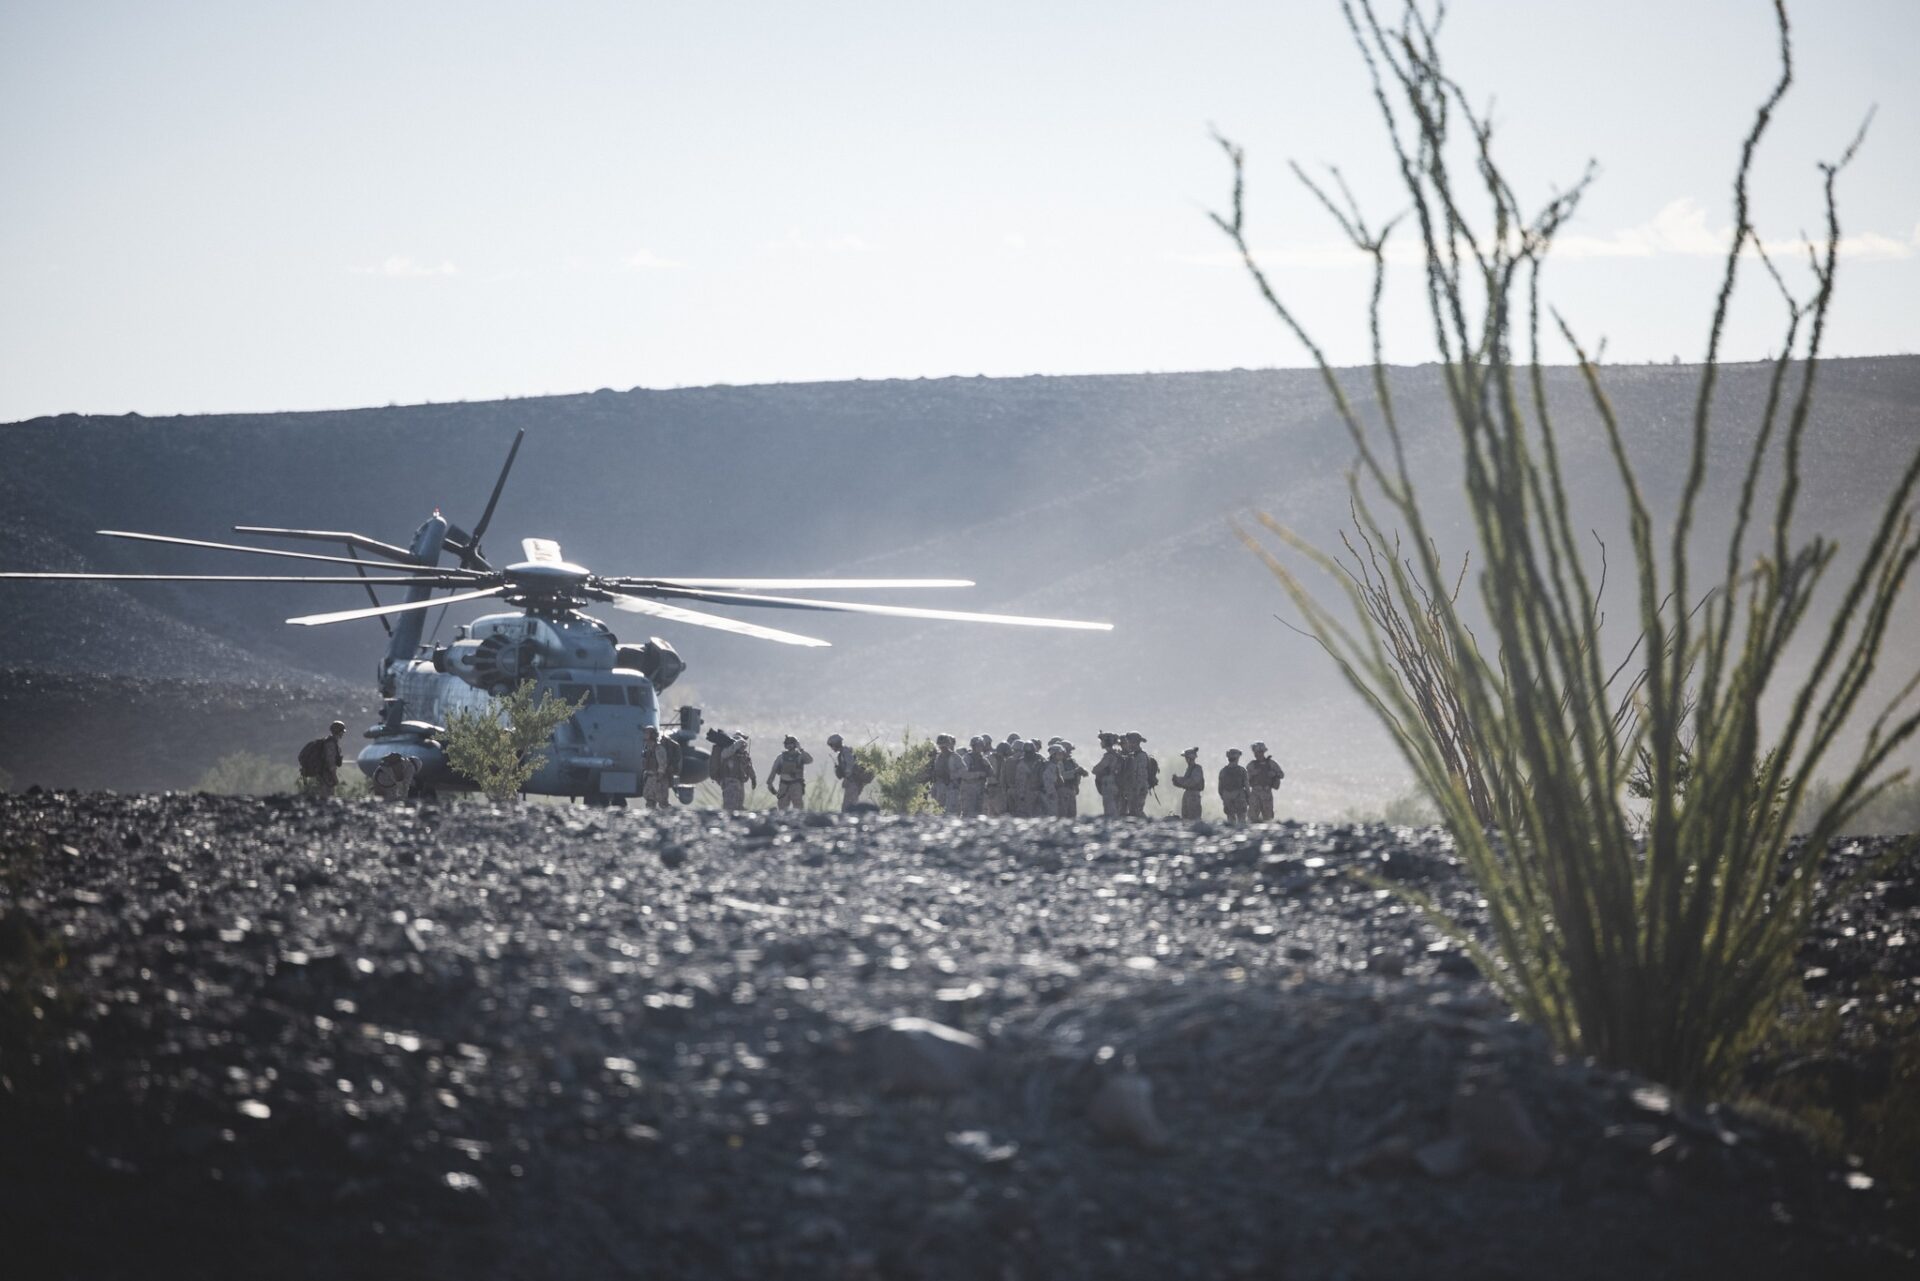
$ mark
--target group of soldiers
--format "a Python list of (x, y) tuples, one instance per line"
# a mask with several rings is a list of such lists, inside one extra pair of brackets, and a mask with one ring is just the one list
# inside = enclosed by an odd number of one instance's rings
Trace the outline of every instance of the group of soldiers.
[[(954, 735), (940, 733), (922, 778), (937, 809), (962, 816), (1078, 816), (1081, 784), (1090, 777), (1104, 815), (1142, 817), (1161, 770), (1138, 732), (1102, 732), (1098, 736), (1103, 753), (1091, 771), (1074, 758), (1075, 744), (1057, 737), (1045, 742), (1011, 733), (998, 743), (989, 735), (974, 736), (963, 750)], [(1218, 772), (1215, 784), (1230, 822), (1271, 821), (1274, 793), (1286, 774), (1262, 742), (1252, 743), (1253, 760), (1243, 767), (1240, 748), (1227, 750), (1228, 764)], [(710, 777), (720, 785), (724, 809), (743, 810), (749, 789), (760, 785), (746, 734), (711, 733)], [(780, 810), (805, 807), (806, 769), (814, 759), (793, 736), (787, 736), (766, 777)], [(825, 740), (842, 794), (841, 811), (856, 811), (874, 774), (838, 733)], [(1170, 780), (1181, 792), (1181, 817), (1199, 818), (1206, 779), (1195, 747), (1183, 753), (1187, 766)], [(668, 763), (663, 749), (656, 775), (651, 751), (642, 793), (650, 803), (665, 805)], [(644, 784), (659, 777), (659, 800)]]
[[(964, 816), (1078, 816), (1081, 783), (1091, 777), (1103, 815), (1141, 817), (1161, 771), (1139, 732), (1101, 732), (1098, 737), (1103, 753), (1091, 771), (1074, 758), (1075, 744), (1057, 737), (1042, 742), (1012, 733), (997, 743), (988, 735), (974, 736), (962, 750), (952, 734), (939, 734), (921, 780), (939, 811)], [(1271, 821), (1274, 815), (1273, 795), (1286, 774), (1262, 742), (1254, 742), (1252, 762), (1241, 765), (1242, 750), (1231, 748), (1214, 782), (1229, 823)], [(712, 731), (709, 776), (720, 786), (724, 810), (744, 810), (749, 789), (760, 785), (746, 734)], [(670, 807), (679, 764), (677, 748), (652, 727), (646, 728), (641, 781), (641, 798), (652, 808)], [(815, 759), (789, 734), (765, 778), (780, 810), (805, 808), (806, 768)], [(343, 760), (340, 744), (346, 726), (336, 720), (325, 739), (315, 740), (301, 751), (303, 786), (320, 797), (334, 794)], [(837, 733), (825, 740), (846, 813), (860, 808), (865, 790), (876, 774)], [(383, 759), (372, 777), (373, 791), (380, 799), (401, 800), (411, 793), (419, 762), (394, 752)], [(1180, 817), (1199, 819), (1207, 780), (1195, 746), (1182, 753), (1186, 765), (1169, 780), (1181, 792)]]
[[(710, 755), (709, 777), (720, 786), (724, 810), (744, 810), (748, 791), (760, 783), (751, 755), (748, 736), (740, 733), (726, 734), (717, 731), (707, 735), (714, 746)], [(806, 789), (805, 768), (815, 760), (791, 734), (783, 739), (783, 747), (768, 771), (766, 785), (775, 795), (777, 809), (804, 809)], [(851, 811), (861, 804), (861, 794), (876, 776), (837, 733), (826, 740), (836, 777), (842, 786), (842, 811)]]

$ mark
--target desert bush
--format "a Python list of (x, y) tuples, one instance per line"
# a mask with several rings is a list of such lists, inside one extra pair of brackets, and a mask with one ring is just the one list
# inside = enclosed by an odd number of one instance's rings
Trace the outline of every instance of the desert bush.
[(1438, 821), (1438, 813), (1425, 795), (1416, 789), (1396, 795), (1387, 802), (1382, 811), (1382, 821), (1391, 826), (1420, 827), (1431, 825)]
[(937, 747), (929, 738), (915, 738), (910, 730), (903, 730), (898, 750), (888, 750), (876, 744), (858, 749), (857, 754), (876, 772), (870, 797), (884, 812), (902, 814), (931, 812), (935, 809), (927, 784), (927, 772)]
[(519, 792), (543, 764), (551, 735), (580, 705), (548, 694), (535, 701), (535, 683), (529, 679), (504, 696), (490, 698), (484, 708), (454, 710), (447, 717), (445, 749), (450, 767), (495, 801), (508, 800)]
[[(193, 791), (221, 795), (262, 796), (296, 793), (301, 785), (297, 765), (281, 763), (263, 753), (238, 751), (224, 755), (205, 771), (194, 786)], [(342, 771), (341, 784), (346, 785), (350, 774), (358, 774), (349, 764)]]
[[(1495, 957), (1472, 945), (1490, 979), (1560, 1045), (1686, 1088), (1724, 1086), (1773, 1019), (1794, 977), (1794, 953), (1808, 922), (1817, 868), (1785, 861), (1794, 816), (1841, 728), (1853, 720), (1919, 545), (1910, 511), (1920, 456), (1890, 483), (1885, 509), (1780, 724), (1763, 727), (1759, 706), (1837, 551), (1826, 538), (1799, 539), (1791, 527), (1840, 243), (1835, 187), (1860, 138), (1823, 169), (1824, 236), (1808, 247), (1812, 292), (1796, 296), (1770, 261), (1752, 223), (1747, 188), (1755, 153), (1792, 78), (1789, 22), (1776, 7), (1782, 71), (1746, 138), (1733, 183), (1734, 219), (1690, 427), (1691, 453), (1667, 547), (1661, 547), (1596, 360), (1541, 295), (1541, 269), (1594, 171), (1528, 213), (1496, 162), (1493, 127), (1442, 69), (1437, 20), (1410, 3), (1399, 25), (1383, 25), (1369, 0), (1342, 5), (1370, 75), (1419, 243), (1429, 312), (1459, 443), (1490, 645), (1485, 651), (1463, 620), (1418, 497), (1381, 347), (1381, 301), (1394, 222), (1374, 230), (1335, 171), (1330, 187), (1294, 170), (1374, 265), (1370, 312), (1375, 410), (1363, 417), (1250, 248), (1244, 222), (1244, 154), (1222, 139), (1234, 171), (1231, 213), (1215, 216), (1272, 312), (1310, 351), (1358, 455), (1350, 486), (1358, 525), (1378, 547), (1397, 546), (1391, 527), (1406, 531), (1406, 557), (1381, 557), (1379, 571), (1403, 614), (1432, 621), (1413, 641), (1446, 679), (1512, 801), (1487, 826), (1398, 669), (1364, 594), (1336, 562), (1263, 513), (1265, 537), (1243, 531), (1345, 676), (1378, 713), (1449, 827), (1486, 900)], [(1542, 366), (1544, 315), (1572, 350), (1628, 503), (1638, 638), (1625, 699), (1593, 642), (1599, 583), (1573, 519)], [(1783, 340), (1771, 371), (1723, 560), (1709, 560), (1691, 533), (1711, 451), (1722, 333), (1737, 276), (1757, 262), (1783, 298)], [(1911, 682), (1866, 725), (1862, 749), (1808, 829), (1816, 850), (1878, 793), (1872, 780), (1920, 721), (1906, 706)], [(1353, 622), (1306, 589), (1288, 561), (1302, 555), (1342, 589)], [(1637, 834), (1623, 792), (1643, 747), (1648, 752), (1646, 833)], [(1725, 566), (1703, 589), (1692, 577), (1696, 562)]]

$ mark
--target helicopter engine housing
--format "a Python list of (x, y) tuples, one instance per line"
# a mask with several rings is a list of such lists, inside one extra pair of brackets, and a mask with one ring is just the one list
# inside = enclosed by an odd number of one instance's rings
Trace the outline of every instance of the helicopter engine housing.
[(640, 672), (647, 677), (657, 691), (664, 691), (686, 670), (686, 664), (671, 644), (659, 637), (651, 637), (645, 645), (622, 644), (618, 646), (616, 664), (621, 667)]

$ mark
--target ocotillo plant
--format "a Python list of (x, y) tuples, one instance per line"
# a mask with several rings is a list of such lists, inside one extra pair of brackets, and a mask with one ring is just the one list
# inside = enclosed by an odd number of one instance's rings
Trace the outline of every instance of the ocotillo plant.
[[(1792, 529), (1841, 239), (1834, 186), (1861, 139), (1824, 167), (1825, 235), (1808, 246), (1812, 291), (1796, 297), (1768, 258), (1751, 220), (1747, 186), (1756, 151), (1793, 77), (1789, 21), (1776, 4), (1781, 72), (1744, 142), (1733, 182), (1734, 219), (1693, 410), (1690, 459), (1668, 545), (1660, 546), (1599, 367), (1541, 295), (1541, 268), (1594, 171), (1529, 215), (1496, 162), (1493, 129), (1441, 67), (1437, 18), (1410, 4), (1398, 26), (1383, 25), (1369, 0), (1344, 2), (1407, 197), (1463, 468), (1488, 634), (1485, 649), (1467, 628), (1418, 497), (1381, 352), (1381, 299), (1394, 223), (1375, 231), (1336, 172), (1325, 186), (1294, 170), (1373, 264), (1371, 326), (1376, 414), (1362, 416), (1248, 244), (1242, 150), (1221, 139), (1234, 170), (1231, 212), (1214, 216), (1277, 318), (1311, 351), (1358, 455), (1351, 483), (1357, 524), (1375, 547), (1394, 547), (1400, 529), (1409, 553), (1378, 557), (1371, 588), (1265, 514), (1258, 523), (1282, 545), (1243, 531), (1353, 686), (1377, 710), (1452, 832), (1487, 901), (1494, 954), (1479, 959), (1516, 1007), (1564, 1046), (1687, 1088), (1724, 1085), (1777, 1012), (1812, 905), (1815, 866), (1787, 856), (1796, 814), (1842, 726), (1853, 721), (1919, 546), (1912, 511), (1920, 454), (1890, 484), (1884, 512), (1778, 725), (1764, 725), (1760, 707), (1836, 553), (1834, 543)], [(1599, 417), (1629, 510), (1638, 638), (1626, 703), (1595, 642), (1598, 581), (1573, 520), (1542, 367), (1543, 316), (1568, 344)], [(1735, 282), (1743, 270), (1765, 270), (1783, 297), (1783, 331), (1718, 579), (1696, 584), (1694, 522), (1706, 473), (1722, 339)], [(1448, 690), (1507, 802), (1479, 807), (1395, 659), (1367, 591), (1388, 592), (1402, 616), (1423, 621), (1411, 640)], [(1907, 707), (1913, 680), (1866, 723), (1863, 747), (1805, 828), (1815, 853), (1887, 782), (1871, 782), (1920, 721)], [(1354, 613), (1351, 624), (1295, 576), (1288, 548), (1333, 576)], [(1644, 749), (1647, 820), (1633, 823), (1623, 795)], [(1465, 148), (1471, 171), (1455, 172), (1456, 148)]]

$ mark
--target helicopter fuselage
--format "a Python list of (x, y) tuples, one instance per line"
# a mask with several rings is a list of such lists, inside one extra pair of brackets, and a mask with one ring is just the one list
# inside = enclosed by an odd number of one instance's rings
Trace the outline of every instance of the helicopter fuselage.
[[(669, 646), (655, 638), (645, 646), (623, 645), (605, 623), (567, 607), (539, 611), (488, 615), (460, 627), (451, 643), (419, 646), (412, 658), (382, 662), (381, 682), (388, 713), (356, 760), (369, 776), (387, 754), (397, 752), (419, 761), (418, 785), (425, 789), (461, 789), (472, 785), (452, 770), (438, 741), (452, 712), (490, 710), (491, 699), (531, 679), (536, 698), (557, 697), (578, 708), (555, 732), (527, 792), (594, 799), (633, 796), (639, 792), (647, 728), (660, 728), (657, 680), (668, 685), (683, 667)], [(692, 746), (700, 724), (697, 709), (687, 708), (671, 734), (679, 750), (675, 783), (689, 785), (704, 776), (705, 755)], [(539, 565), (559, 577), (573, 566)]]

